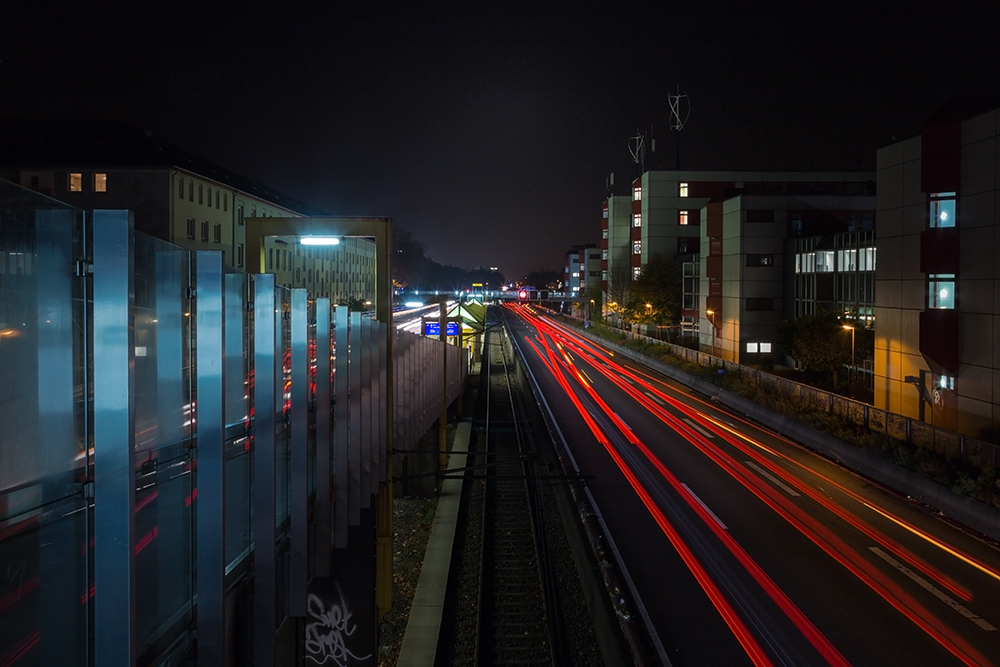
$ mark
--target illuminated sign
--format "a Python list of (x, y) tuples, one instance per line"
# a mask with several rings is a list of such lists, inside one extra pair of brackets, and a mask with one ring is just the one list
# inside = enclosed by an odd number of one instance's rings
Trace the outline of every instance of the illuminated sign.
[[(424, 332), (425, 336), (440, 336), (440, 331), (439, 322), (424, 322)], [(446, 336), (459, 336), (459, 322), (446, 322)]]

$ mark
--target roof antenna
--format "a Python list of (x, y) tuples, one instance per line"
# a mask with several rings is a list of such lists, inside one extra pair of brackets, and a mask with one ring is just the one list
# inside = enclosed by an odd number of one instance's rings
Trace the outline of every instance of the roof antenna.
[(629, 149), (636, 167), (636, 177), (638, 177), (644, 172), (645, 150), (645, 142), (644, 137), (638, 129), (637, 134), (629, 139)]
[(676, 140), (676, 169), (680, 171), (680, 133), (683, 129), (690, 115), (691, 111), (690, 99), (686, 92), (681, 94), (677, 85), (677, 94), (668, 94), (668, 99), (671, 115), (671, 123), (670, 128), (677, 131)]

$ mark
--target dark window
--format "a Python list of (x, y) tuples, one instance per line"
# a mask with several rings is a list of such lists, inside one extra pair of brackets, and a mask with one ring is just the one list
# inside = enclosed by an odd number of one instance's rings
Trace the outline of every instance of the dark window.
[(774, 266), (774, 258), (773, 254), (746, 254), (746, 266)]
[(216, 223), (213, 230), (214, 242), (219, 243), (222, 241), (222, 224)]
[(204, 201), (204, 192), (203, 185), (199, 183), (198, 188), (198, 203), (203, 205)]
[(773, 298), (746, 298), (746, 311), (773, 311)]
[(187, 228), (186, 230), (187, 234), (187, 238), (194, 239), (196, 234), (196, 227), (194, 218), (187, 218)]
[(209, 241), (209, 221), (202, 221), (201, 226), (201, 241)]
[(242, 267), (244, 263), (244, 244), (238, 244), (237, 251), (237, 266)]
[(747, 222), (774, 222), (774, 210), (747, 210), (746, 217)]
[(183, 199), (184, 195), (184, 179), (179, 177), (178, 182), (178, 198)]
[(194, 200), (194, 182), (189, 180), (188, 185), (188, 195), (189, 201), (193, 202)]

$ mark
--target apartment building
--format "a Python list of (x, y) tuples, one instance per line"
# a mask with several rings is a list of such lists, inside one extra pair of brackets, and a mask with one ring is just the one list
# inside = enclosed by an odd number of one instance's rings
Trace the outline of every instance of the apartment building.
[[(0, 177), (85, 210), (117, 208), (133, 210), (136, 230), (191, 250), (221, 250), (228, 265), (242, 270), (246, 263), (246, 218), (318, 216), (322, 212), (123, 123), (100, 121), (0, 120)], [(370, 299), (374, 292), (374, 243), (363, 239), (345, 239), (341, 245), (329, 248), (299, 246), (288, 239), (267, 237), (265, 272), (275, 273), (279, 284), (307, 288), (312, 296), (328, 296), (336, 302), (347, 298)]]
[(967, 434), (1000, 421), (1000, 244), (1000, 198), (1000, 169), (997, 150), (1000, 139), (1000, 97), (953, 99), (928, 120), (919, 135), (893, 144), (878, 151), (877, 241), (878, 263), (875, 275), (875, 406)]

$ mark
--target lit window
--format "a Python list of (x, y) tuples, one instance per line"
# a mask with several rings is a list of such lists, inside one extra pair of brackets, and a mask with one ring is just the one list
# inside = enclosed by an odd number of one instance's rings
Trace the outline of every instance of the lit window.
[(74, 192), (78, 192), (82, 191), (82, 173), (69, 173), (69, 191)]
[(607, 228), (603, 229), (602, 230), (602, 239), (608, 239), (609, 237), (609, 231)]
[(928, 277), (928, 309), (955, 309), (955, 278), (954, 274), (930, 274)]
[(678, 183), (679, 197), (689, 197), (689, 184), (684, 182)]
[(764, 342), (760, 343), (760, 352), (763, 353), (770, 353), (771, 351), (771, 343), (767, 342)]
[(633, 227), (637, 228), (642, 226), (642, 218), (641, 214), (637, 213), (632, 215), (633, 223)]
[(579, 276), (579, 272), (572, 272), (571, 276), (574, 278), (578, 278)]
[(641, 241), (638, 241), (638, 240), (633, 242), (633, 254), (638, 255), (640, 255), (642, 251), (642, 246)]
[(635, 201), (639, 201), (642, 199), (641, 192), (641, 186), (637, 186), (633, 188), (633, 200)]
[(606, 219), (609, 217), (609, 212), (606, 208), (602, 210), (602, 216), (605, 220)]
[(815, 270), (817, 273), (834, 271), (834, 251), (819, 251), (815, 253)]
[(608, 280), (607, 279), (607, 272), (606, 270), (602, 270), (601, 273), (601, 279), (604, 281)]
[(929, 204), (929, 216), (928, 225), (932, 228), (946, 228), (955, 227), (956, 221), (956, 209), (955, 192), (942, 192), (940, 193), (931, 193)]
[(937, 388), (942, 389), (954, 390), (955, 381), (955, 377), (943, 376), (936, 376), (936, 380), (935, 384)]
[(844, 272), (857, 270), (857, 257), (858, 251), (855, 249), (843, 249), (838, 251), (838, 263), (839, 271)]
[(689, 211), (679, 211), (678, 218), (678, 225), (689, 225)]
[(641, 267), (633, 267), (633, 280), (638, 279), (641, 275)]
[(858, 250), (858, 270), (863, 271), (875, 271), (876, 248), (872, 247), (873, 248), (862, 248)]
[(93, 187), (95, 192), (107, 192), (107, 173), (95, 173)]
[(758, 353), (759, 349), (758, 348), (758, 343), (746, 343), (746, 349), (747, 353)]

